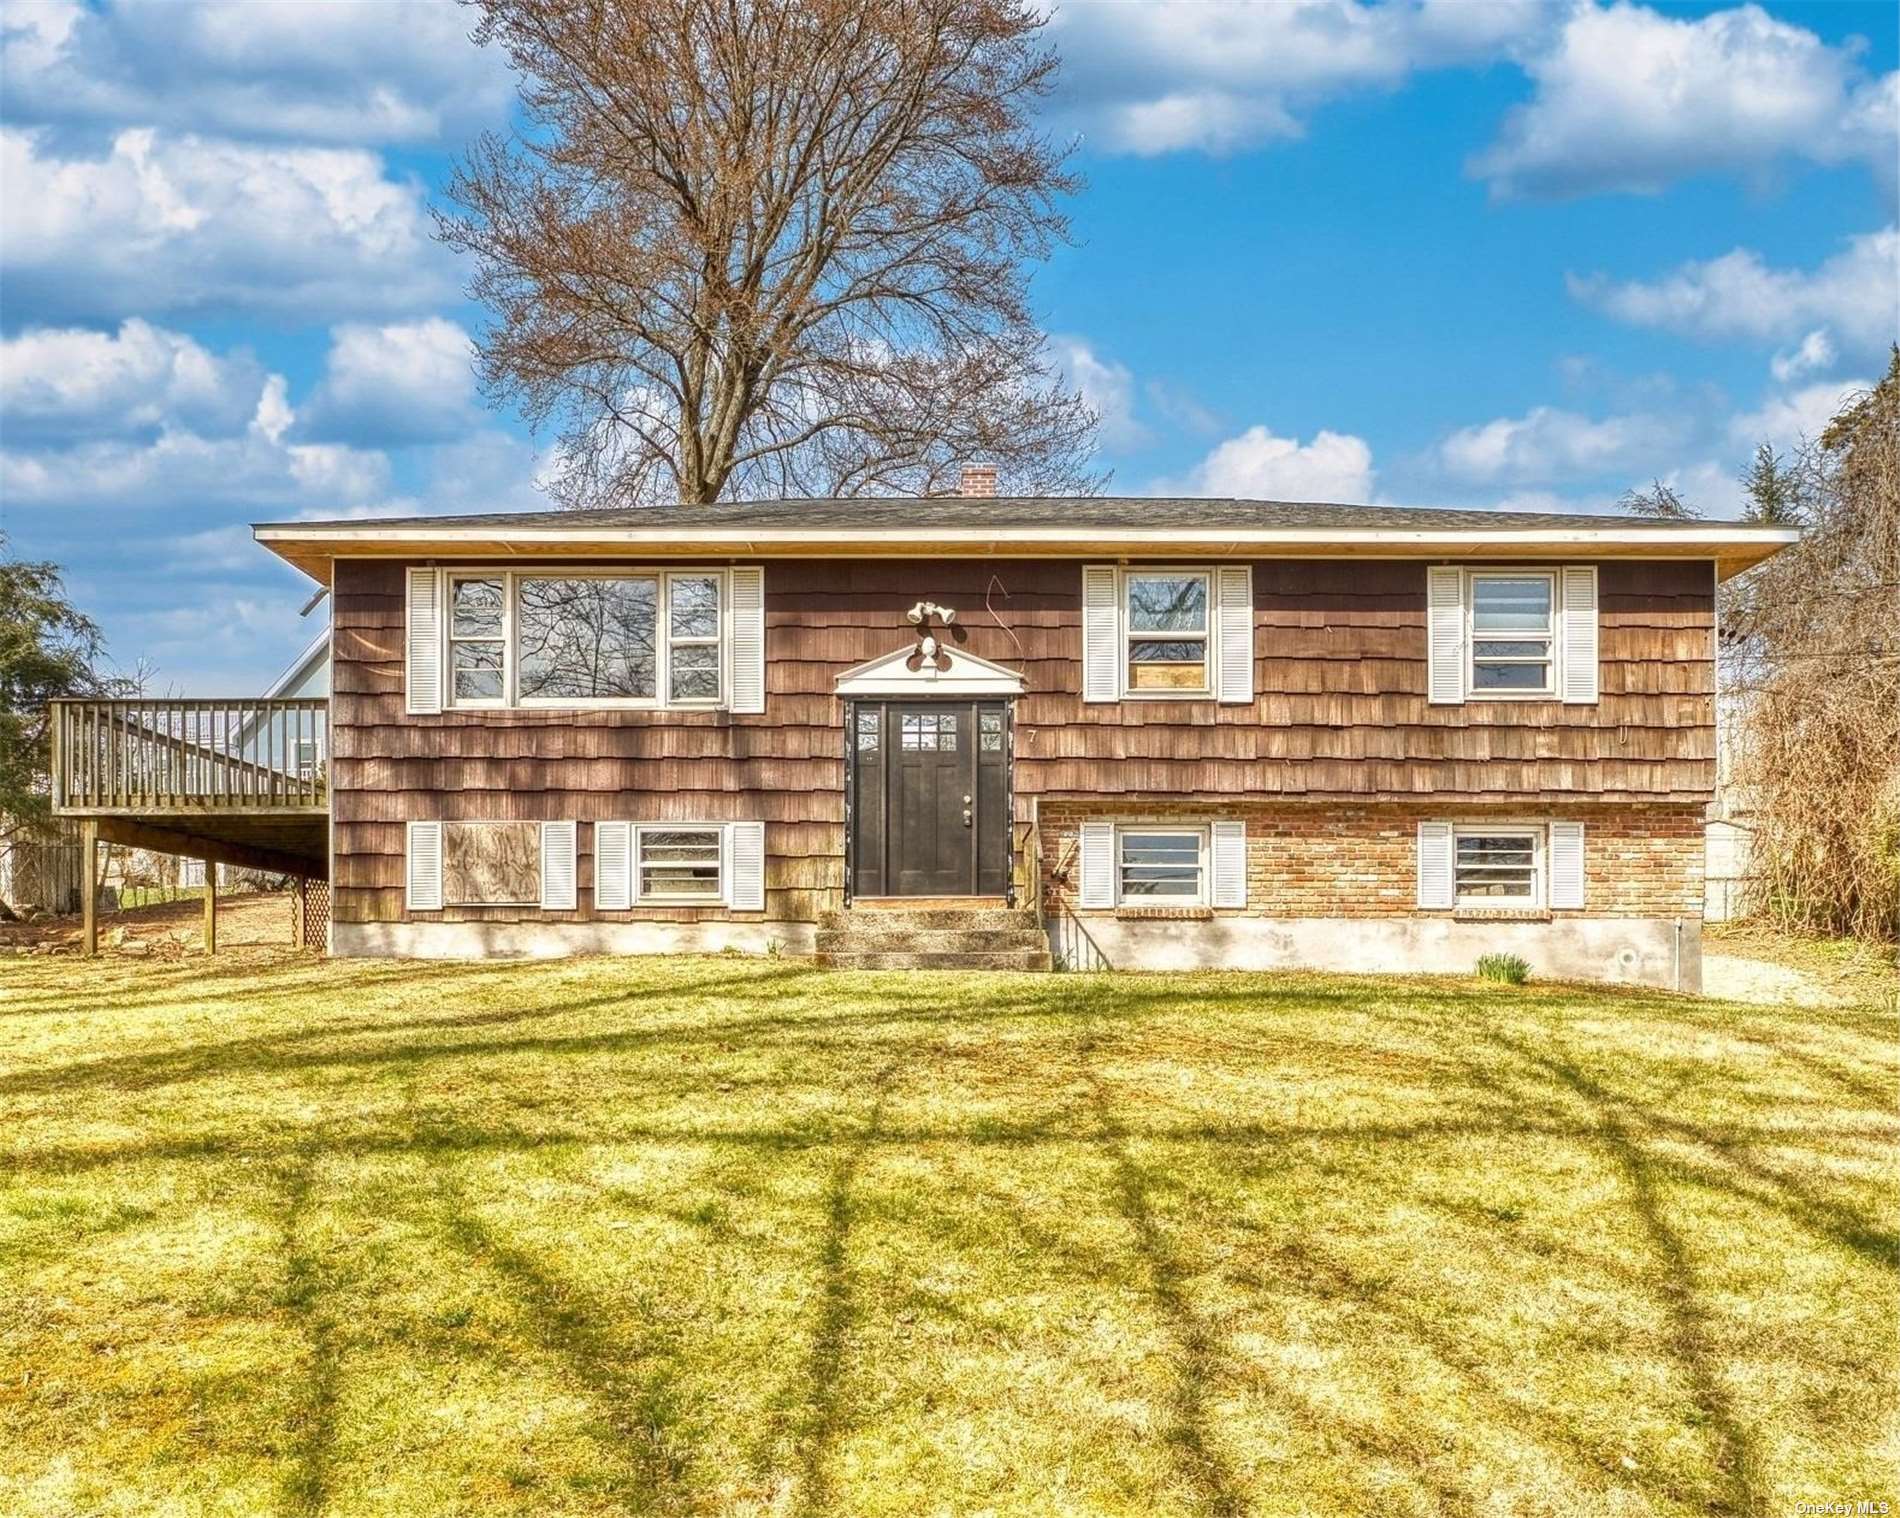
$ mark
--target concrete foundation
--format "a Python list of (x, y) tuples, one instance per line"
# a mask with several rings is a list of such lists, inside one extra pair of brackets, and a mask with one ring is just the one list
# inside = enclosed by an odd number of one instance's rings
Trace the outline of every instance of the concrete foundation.
[(331, 925), (331, 953), (340, 957), (467, 958), (556, 958), (581, 954), (711, 954), (729, 950), (757, 954), (769, 953), (775, 943), (783, 954), (809, 955), (815, 952), (816, 928), (812, 923), (743, 921), (661, 922), (428, 922)]
[(1219, 917), (1208, 920), (1128, 919), (1088, 916), (1070, 920), (1066, 931), (1080, 929), (1110, 968), (1146, 970), (1316, 970), (1355, 973), (1470, 973), (1481, 954), (1512, 953), (1525, 959), (1534, 977), (1622, 982), (1697, 993), (1701, 986), (1701, 923), (1697, 920), (1568, 917), (1532, 922), (1458, 920), (1445, 917), (1368, 919)]

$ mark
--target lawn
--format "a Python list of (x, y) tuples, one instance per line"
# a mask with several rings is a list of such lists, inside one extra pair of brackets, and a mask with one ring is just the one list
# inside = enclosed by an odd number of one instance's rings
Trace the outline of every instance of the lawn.
[(759, 958), (470, 965), (350, 964), (245, 949), (211, 960), (0, 959), (0, 1510), (8, 1514), (776, 1514), (1773, 1515), (1831, 1499), (1895, 1501), (1896, 1149), (1896, 1019), (1890, 1007), (1789, 1011), (1611, 990), (1314, 977), (850, 976)]

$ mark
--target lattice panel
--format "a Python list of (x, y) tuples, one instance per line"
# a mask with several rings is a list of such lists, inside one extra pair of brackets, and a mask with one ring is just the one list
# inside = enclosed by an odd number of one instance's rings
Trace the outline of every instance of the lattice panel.
[(327, 951), (327, 936), (331, 915), (331, 885), (326, 879), (300, 879), (292, 896), (293, 940), (301, 947), (321, 953)]

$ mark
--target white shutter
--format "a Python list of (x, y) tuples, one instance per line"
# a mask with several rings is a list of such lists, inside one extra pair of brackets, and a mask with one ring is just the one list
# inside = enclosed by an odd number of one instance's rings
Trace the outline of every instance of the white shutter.
[(730, 635), (731, 689), (730, 709), (736, 713), (762, 713), (766, 710), (765, 623), (762, 566), (734, 567), (730, 572), (731, 630)]
[(406, 905), (410, 911), (438, 911), (442, 904), (442, 823), (432, 822), (409, 822), (407, 831)]
[(762, 911), (765, 906), (765, 859), (764, 822), (753, 821), (730, 823), (728, 830), (728, 899), (731, 909), (739, 911)]
[(409, 714), (434, 714), (442, 709), (442, 648), (441, 575), (434, 568), (411, 568), (407, 574), (405, 653), (405, 686)]
[(1565, 566), (1562, 571), (1562, 641), (1561, 698), (1567, 704), (1591, 704), (1598, 701), (1599, 640), (1598, 579), (1596, 566)]
[(1218, 626), (1217, 660), (1219, 685), (1218, 698), (1221, 703), (1251, 703), (1254, 698), (1253, 675), (1254, 618), (1251, 565), (1221, 567), (1217, 574)]
[(624, 910), (632, 905), (632, 828), (628, 822), (602, 822), (594, 824), (594, 880), (593, 903), (596, 910)]
[(1119, 699), (1121, 686), (1119, 576), (1114, 566), (1090, 566), (1083, 567), (1083, 643), (1084, 661), (1083, 698), (1085, 702), (1113, 702)]
[(541, 907), (545, 910), (573, 910), (577, 903), (576, 841), (577, 825), (571, 821), (542, 823), (540, 840), (541, 860)]
[(1451, 823), (1441, 821), (1423, 821), (1418, 824), (1417, 859), (1417, 905), (1423, 909), (1449, 909), (1455, 905), (1454, 839)]
[(1428, 567), (1428, 699), (1431, 704), (1461, 704), (1465, 698), (1466, 641), (1465, 636), (1464, 580), (1463, 571), (1455, 566)]
[(1220, 908), (1245, 907), (1247, 899), (1246, 827), (1243, 821), (1217, 821), (1212, 824), (1212, 905)]
[(1549, 905), (1555, 909), (1581, 909), (1584, 905), (1584, 825), (1579, 822), (1552, 822), (1548, 828)]
[(1083, 822), (1080, 829), (1080, 905), (1086, 908), (1107, 908), (1115, 905), (1115, 832), (1113, 824), (1108, 822)]

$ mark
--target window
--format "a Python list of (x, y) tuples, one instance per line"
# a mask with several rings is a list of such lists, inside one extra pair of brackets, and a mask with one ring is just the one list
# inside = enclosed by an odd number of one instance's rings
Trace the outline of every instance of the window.
[(315, 739), (296, 739), (296, 770), (298, 778), (301, 782), (308, 783), (316, 779), (318, 771), (318, 745)]
[(928, 751), (955, 752), (958, 747), (958, 715), (954, 713), (902, 713), (900, 723), (900, 748), (905, 751)]
[(504, 674), (506, 580), (499, 578), (457, 578), (451, 581), (449, 632), (453, 700), (459, 705), (499, 704), (505, 699)]
[(721, 828), (650, 828), (636, 830), (640, 901), (718, 904), (722, 899), (721, 858)]
[(1531, 829), (1459, 830), (1455, 833), (1455, 895), (1458, 906), (1537, 906), (1541, 900), (1541, 830)]
[(517, 580), (517, 692), (523, 704), (651, 698), (655, 695), (660, 581), (657, 576), (591, 577), (520, 576)]
[(1129, 692), (1183, 691), (1199, 693), (1209, 691), (1208, 650), (1210, 576), (1203, 572), (1129, 572), (1124, 578), (1127, 643), (1127, 688)]
[(1138, 905), (1199, 905), (1205, 901), (1204, 832), (1200, 830), (1122, 828), (1117, 832), (1119, 897), (1123, 902)]
[(1547, 694), (1552, 692), (1555, 596), (1556, 575), (1542, 572), (1480, 572), (1470, 575), (1471, 659), (1471, 689), (1474, 694)]
[(450, 704), (457, 706), (716, 705), (725, 697), (726, 577), (722, 571), (643, 571), (610, 573), (527, 573), (450, 575), (447, 629)]
[(676, 702), (716, 701), (720, 694), (720, 579), (710, 575), (670, 575), (668, 579), (669, 601), (669, 699)]

